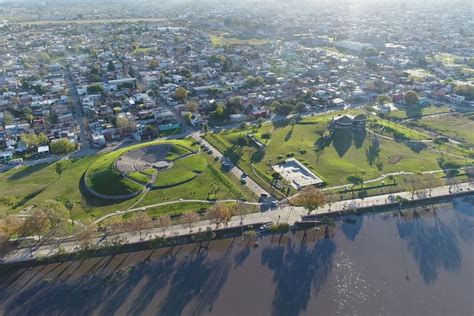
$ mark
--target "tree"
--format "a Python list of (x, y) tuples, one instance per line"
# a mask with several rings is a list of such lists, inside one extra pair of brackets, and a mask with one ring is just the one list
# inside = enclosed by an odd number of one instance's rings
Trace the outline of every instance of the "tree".
[(29, 123), (31, 124), (34, 118), (33, 114), (32, 113), (28, 113), (24, 115), (25, 120)]
[(464, 84), (460, 85), (455, 86), (455, 90), (456, 94), (466, 97), (467, 100), (474, 100), (474, 85), (470, 84)]
[(294, 110), (294, 106), (288, 103), (281, 103), (277, 101), (273, 101), (271, 105), (271, 106), (277, 114), (284, 116), (286, 116), (290, 114)]
[(134, 122), (123, 116), (117, 116), (115, 122), (116, 120), (116, 125), (119, 130), (134, 130), (136, 126), (135, 122)]
[(299, 205), (304, 207), (310, 212), (317, 209), (325, 204), (325, 196), (323, 192), (313, 186), (304, 187), (293, 199), (292, 204)]
[(212, 114), (213, 118), (219, 120), (224, 120), (226, 117), (227, 119), (228, 114), (226, 106), (223, 104), (218, 104), (215, 111)]
[(244, 231), (244, 235), (249, 241), (257, 237), (257, 234), (255, 230), (249, 230), (245, 232)]
[(72, 211), (75, 206), (75, 202), (73, 200), (69, 199), (64, 204), (67, 210), (69, 211), (70, 217), (71, 222), (74, 227), (75, 225), (72, 215)]
[(16, 214), (10, 214), (0, 220), (0, 232), (2, 232), (9, 239), (10, 236), (20, 234), (23, 223), (23, 219), (22, 221)]
[(470, 166), (472, 167), (469, 167), (465, 169), (465, 173), (469, 180), (469, 188), (474, 182), (474, 167)]
[(66, 169), (66, 164), (64, 160), (62, 160), (58, 162), (55, 165), (55, 170), (59, 177), (61, 177), (62, 172)]
[(242, 97), (236, 96), (231, 98), (227, 101), (226, 106), (227, 111), (231, 114), (239, 113), (242, 111), (243, 107), (243, 102)]
[(416, 193), (421, 187), (422, 183), (421, 182), (420, 176), (417, 174), (412, 174), (414, 175), (409, 175), (404, 178), (404, 181), (408, 189), (412, 196), (412, 200), (413, 200)]
[(91, 250), (91, 249), (95, 248), (95, 243), (94, 238), (93, 238), (96, 231), (96, 227), (93, 225), (89, 225), (85, 226), (81, 226), (81, 227), (80, 231), (76, 234), (76, 237), (80, 244), (80, 249), (83, 251)]
[(162, 216), (158, 217), (158, 224), (163, 230), (163, 234), (166, 230), (166, 229), (170, 227), (172, 223), (169, 215), (160, 215)]
[(190, 123), (192, 119), (192, 113), (188, 112), (185, 112), (183, 115), (183, 119), (188, 123)]
[(62, 138), (60, 139), (55, 141), (51, 143), (50, 148), (52, 153), (57, 154), (63, 154), (71, 152), (75, 150), (76, 148), (76, 144), (70, 141), (70, 140), (66, 138)]
[(378, 96), (376, 100), (379, 105), (384, 105), (391, 102), (391, 98), (389, 96), (382, 94)]
[(291, 130), (293, 130), (295, 125), (296, 125), (296, 120), (295, 119), (291, 119), (290, 122)]
[(428, 173), (423, 175), (424, 179), (424, 180), (428, 187), (430, 197), (432, 194), (432, 189), (441, 185), (441, 179), (438, 177), (433, 173)]
[(130, 221), (131, 226), (132, 226), (135, 231), (139, 231), (140, 239), (141, 240), (142, 240), (142, 236), (143, 230), (150, 226), (150, 219), (146, 212), (136, 212), (132, 217)]
[(216, 224), (216, 228), (218, 228), (221, 223), (227, 224), (230, 220), (232, 216), (231, 210), (229, 207), (224, 204), (220, 203), (215, 203), (209, 210), (208, 215), (210, 220)]
[(184, 109), (184, 110), (190, 112), (194, 113), (197, 112), (199, 107), (197, 102), (193, 100), (188, 100), (185, 102)]
[(26, 144), (27, 147), (37, 146), (39, 142), (37, 137), (36, 134), (32, 133), (22, 133), (20, 137), (21, 141)]
[(112, 60), (111, 59), (108, 63), (107, 70), (111, 72), (114, 72), (115, 70), (115, 66)]
[(404, 97), (405, 103), (409, 104), (410, 105), (416, 105), (418, 101), (418, 97), (417, 93), (411, 90), (407, 92), (406, 93)]
[(337, 201), (337, 197), (336, 193), (328, 193), (330, 194), (326, 194), (326, 203), (327, 203), (329, 207), (328, 211), (329, 210), (330, 212), (332, 204)]
[(190, 231), (191, 233), (193, 224), (199, 221), (200, 217), (194, 212), (190, 212), (183, 214), (183, 220), (187, 225)]
[(301, 102), (298, 102), (295, 107), (295, 110), (299, 113), (301, 113), (305, 111), (306, 110), (306, 106), (305, 103)]
[(90, 94), (100, 94), (104, 92), (104, 89), (102, 85), (100, 84), (93, 84), (87, 87), (87, 93)]
[(60, 202), (53, 200), (47, 200), (42, 203), (34, 207), (30, 212), (30, 216), (27, 216), (21, 228), (21, 234), (24, 236), (28, 236), (37, 235), (41, 237), (49, 233), (55, 237), (64, 236), (67, 231), (68, 226), (67, 223), (69, 216), (67, 210)]
[(4, 120), (3, 118), (4, 125), (10, 125), (12, 123), (13, 119), (13, 115), (8, 111), (4, 111)]
[(159, 65), (159, 63), (157, 59), (155, 58), (153, 58), (149, 63), (148, 67), (150, 68), (148, 69), (155, 70)]
[(181, 87), (178, 87), (175, 91), (175, 98), (182, 101), (187, 97), (188, 93), (188, 92), (185, 88)]
[(49, 143), (49, 139), (42, 131), (37, 137), (37, 143), (40, 145), (48, 145)]

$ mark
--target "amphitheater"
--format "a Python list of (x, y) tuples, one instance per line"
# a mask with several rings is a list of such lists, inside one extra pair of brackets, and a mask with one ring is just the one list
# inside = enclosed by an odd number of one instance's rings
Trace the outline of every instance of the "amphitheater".
[(161, 145), (156, 145), (145, 147), (127, 152), (117, 159), (115, 163), (116, 168), (122, 173), (128, 174), (137, 171), (143, 171), (147, 169), (154, 168), (158, 170), (163, 170), (168, 168), (172, 166), (172, 163), (166, 160), (167, 155), (171, 148), (171, 144), (159, 144)]

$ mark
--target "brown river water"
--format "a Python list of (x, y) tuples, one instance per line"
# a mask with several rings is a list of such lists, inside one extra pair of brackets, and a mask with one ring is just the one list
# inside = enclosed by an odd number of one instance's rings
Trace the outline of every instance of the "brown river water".
[(406, 209), (407, 216), (402, 217), (396, 212), (346, 216), (337, 221), (336, 228), (325, 238), (324, 229), (262, 237), (258, 248), (239, 237), (215, 241), (207, 245), (192, 244), (163, 249), (137, 252), (5, 271), (0, 270), (0, 315), (162, 315), (343, 315), (347, 314), (370, 315), (474, 315), (474, 195), (445, 201), (435, 205), (435, 211), (426, 211), (421, 207)]

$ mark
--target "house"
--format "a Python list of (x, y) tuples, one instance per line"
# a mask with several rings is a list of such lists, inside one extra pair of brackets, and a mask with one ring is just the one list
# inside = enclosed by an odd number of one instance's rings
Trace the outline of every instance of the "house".
[(37, 154), (40, 155), (45, 155), (49, 154), (50, 151), (49, 146), (45, 145), (47, 146), (39, 146), (37, 149)]
[(5, 152), (0, 152), (0, 161), (1, 163), (5, 163), (11, 160), (12, 160), (13, 156), (13, 152), (11, 151), (3, 151)]
[(419, 98), (418, 103), (419, 106), (430, 106), (432, 102), (431, 101), (431, 100), (425, 97), (421, 97), (423, 98)]

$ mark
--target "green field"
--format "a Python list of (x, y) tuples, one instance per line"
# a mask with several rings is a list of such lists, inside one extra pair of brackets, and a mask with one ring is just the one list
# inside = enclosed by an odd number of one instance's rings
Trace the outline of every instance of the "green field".
[(197, 176), (197, 174), (191, 171), (180, 168), (173, 168), (159, 173), (153, 187), (160, 188), (169, 187), (178, 185), (185, 182), (189, 181)]
[[(78, 159), (62, 161), (64, 171), (59, 175), (56, 171), (56, 162), (49, 165), (45, 164), (29, 167), (22, 167), (0, 174), (0, 186), (1, 198), (7, 198), (8, 202), (0, 200), (0, 215), (8, 213), (16, 213), (31, 205), (50, 199), (54, 199), (64, 202), (69, 199), (75, 202), (75, 206), (72, 212), (73, 217), (84, 222), (88, 222), (117, 210), (124, 210), (132, 206), (141, 196), (123, 201), (108, 201), (96, 198), (88, 194), (80, 184), (81, 177), (85, 175), (86, 171), (91, 167), (102, 172), (108, 172), (109, 178), (101, 174), (99, 178), (108, 188), (120, 185), (119, 189), (123, 190), (124, 186), (123, 182), (113, 183), (117, 180), (115, 172), (109, 172), (113, 158), (130, 149), (130, 147), (113, 152)], [(184, 165), (187, 160), (190, 170), (202, 171), (195, 179), (187, 183), (167, 189), (151, 190), (139, 205), (144, 206), (149, 202), (154, 204), (162, 202), (188, 198), (199, 199), (215, 198), (224, 199), (239, 197), (250, 200), (254, 198), (249, 190), (245, 187), (240, 185), (238, 179), (231, 177), (220, 171), (220, 165), (209, 156), (201, 155), (191, 156), (175, 162)], [(139, 189), (143, 188), (128, 179), (125, 187), (132, 188), (136, 185)], [(188, 146), (192, 145), (190, 141), (173, 141)], [(212, 163), (217, 171), (217, 175), (208, 168)]]
[[(107, 195), (124, 195), (143, 190), (144, 187), (127, 178), (122, 176), (116, 168), (114, 164), (117, 159), (126, 152), (152, 145), (170, 143), (168, 142), (151, 142), (120, 149), (104, 155), (102, 158), (90, 166), (85, 175), (85, 181), (88, 187), (89, 187), (96, 192)], [(173, 141), (170, 151), (174, 160), (182, 156), (198, 150), (191, 141), (181, 140), (179, 141)]]
[[(268, 187), (272, 179), (273, 170), (271, 166), (290, 157), (296, 158), (323, 179), (331, 186), (347, 183), (347, 175), (358, 175), (367, 180), (377, 177), (384, 173), (403, 171), (436, 170), (440, 168), (437, 161), (440, 156), (429, 144), (398, 142), (374, 136), (364, 131), (338, 130), (327, 142), (322, 141), (322, 135), (326, 133), (330, 117), (326, 116), (306, 117), (293, 127), (289, 126), (277, 127), (270, 124), (265, 124), (260, 128), (255, 128), (251, 130), (235, 130), (223, 132), (219, 134), (208, 134), (205, 138), (234, 161), (262, 185)], [(255, 146), (244, 136), (250, 132), (254, 133), (255, 137), (267, 145), (265, 152), (259, 152)], [(271, 140), (264, 140), (264, 133), (271, 133)], [(459, 163), (465, 163), (465, 159), (451, 158)]]
[(369, 117), (369, 129), (379, 134), (394, 138), (400, 137), (400, 138), (416, 140), (426, 140), (432, 138), (428, 135), (417, 131), (400, 124), (395, 123), (388, 120), (381, 119), (373, 117)]
[(397, 106), (400, 110), (394, 110), (389, 113), (385, 113), (385, 116), (391, 118), (399, 120), (403, 120), (411, 118), (418, 118), (429, 115), (444, 113), (448, 113), (452, 111), (452, 108), (446, 105), (436, 104), (437, 105), (425, 106)]
[(426, 117), (416, 121), (412, 123), (418, 127), (426, 129), (445, 136), (450, 137), (454, 139), (474, 145), (474, 116), (471, 114), (464, 114), (464, 115), (456, 113), (454, 114)]
[[(185, 199), (236, 199), (255, 200), (255, 196), (247, 187), (240, 184), (239, 179), (228, 175), (222, 171), (220, 163), (215, 161), (211, 156), (202, 156), (206, 158), (206, 166), (202, 172), (198, 174), (194, 173), (195, 178), (191, 181), (164, 189), (158, 189), (149, 191), (141, 202), (136, 206), (138, 207), (156, 204), (157, 203), (176, 200), (180, 198)], [(187, 171), (183, 169), (181, 171)]]
[(215, 35), (211, 35), (211, 44), (215, 47), (236, 46), (240, 45), (249, 46), (254, 46), (265, 45), (269, 43), (269, 41), (261, 39), (248, 39), (244, 40), (236, 38)]
[(146, 183), (150, 180), (149, 175), (147, 175), (141, 172), (135, 171), (137, 172), (135, 172), (128, 174), (128, 176), (136, 181), (143, 183)]

